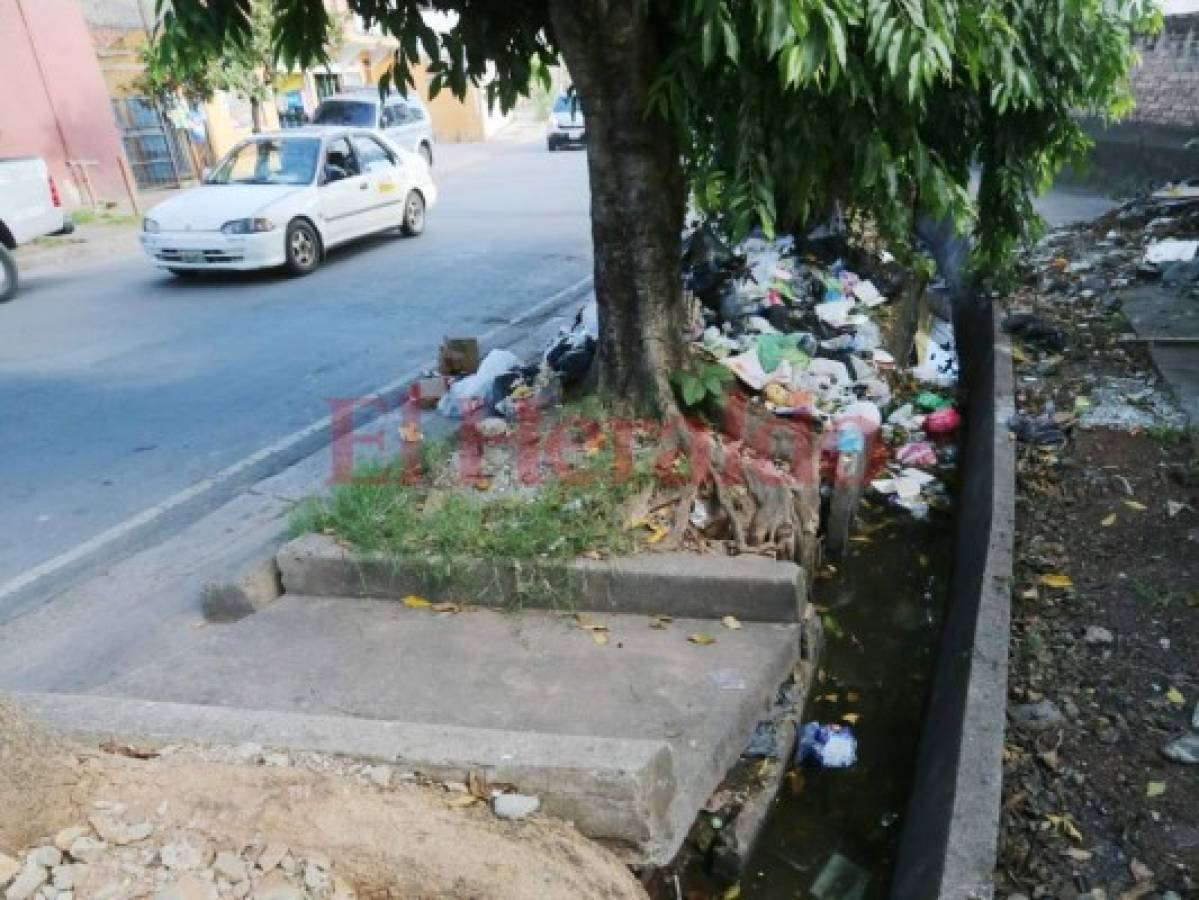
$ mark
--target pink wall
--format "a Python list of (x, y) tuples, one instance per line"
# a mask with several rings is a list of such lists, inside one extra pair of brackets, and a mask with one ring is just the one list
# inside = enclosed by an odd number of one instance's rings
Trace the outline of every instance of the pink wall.
[(67, 203), (71, 201), (67, 160), (92, 160), (99, 164), (89, 168), (89, 176), (98, 199), (118, 201), (128, 198), (117, 160), (124, 153), (88, 30), (80, 9), (69, 0), (0, 0), (0, 156), (37, 155), (46, 159)]

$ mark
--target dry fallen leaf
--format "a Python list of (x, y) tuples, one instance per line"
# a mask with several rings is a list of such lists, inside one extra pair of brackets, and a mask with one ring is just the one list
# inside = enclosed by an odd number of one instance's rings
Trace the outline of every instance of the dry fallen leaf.
[(856, 713), (842, 713), (841, 719), (851, 725), (855, 724), (860, 720), (860, 715)]
[(1169, 702), (1175, 705), (1181, 705), (1185, 704), (1185, 698), (1181, 691), (1175, 687), (1171, 687), (1166, 693), (1166, 697)]
[(464, 808), (482, 802), (479, 798), (468, 793), (456, 797), (448, 801), (447, 805), (452, 808)]
[(124, 756), (135, 759), (145, 760), (157, 758), (161, 755), (157, 749), (146, 747), (144, 748), (126, 744), (121, 744), (112, 739), (108, 739), (99, 745), (101, 750), (107, 753)]
[(1138, 884), (1149, 882), (1153, 877), (1153, 871), (1144, 863), (1138, 859), (1134, 858), (1129, 865), (1130, 872)]
[(1111, 513), (1103, 519), (1102, 519), (1100, 524), (1104, 527), (1109, 527), (1114, 524), (1117, 520), (1117, 516), (1115, 513)]
[(1146, 796), (1149, 798), (1155, 798), (1163, 795), (1166, 791), (1167, 786), (1165, 782), (1161, 781), (1149, 781), (1146, 787)]
[(1039, 580), (1042, 585), (1055, 588), (1069, 588), (1073, 586), (1072, 580), (1067, 574), (1043, 574)]
[(1050, 814), (1045, 817), (1049, 825), (1068, 837), (1080, 843), (1083, 839), (1082, 835), (1079, 831), (1069, 815), (1058, 815)]
[(856, 703), (859, 699), (860, 696), (858, 691), (854, 690), (847, 690), (846, 695), (846, 701), (849, 703)]
[(605, 630), (592, 630), (590, 632), (593, 642), (602, 646), (609, 644), (609, 637)]
[(835, 693), (826, 694), (819, 698), (820, 699), (827, 702), (834, 703), (838, 702), (839, 698), (839, 694)]
[(688, 641), (694, 644), (704, 646), (716, 643), (716, 638), (710, 635), (701, 633), (696, 633), (688, 636)]
[(1078, 861), (1087, 861), (1091, 859), (1093, 855), (1091, 852), (1077, 848), (1070, 847), (1064, 850), (1062, 854), (1069, 858)]
[(736, 617), (729, 615), (722, 618), (721, 622), (724, 627), (730, 630), (740, 630), (742, 626), (739, 620)]
[(1124, 505), (1129, 508), (1138, 511), (1144, 511), (1148, 509), (1146, 505), (1138, 501), (1132, 500), (1124, 500)]
[(454, 602), (438, 602), (440, 603), (432, 604), (432, 609), (437, 612), (444, 613), (457, 613), (461, 612), (461, 605)]
[(651, 628), (658, 629), (665, 629), (667, 625), (673, 621), (673, 616), (662, 614), (657, 614), (652, 617), (649, 624)]
[(429, 600), (417, 595), (407, 595), (402, 601), (403, 605), (409, 608), (418, 609), (430, 608), (432, 605)]

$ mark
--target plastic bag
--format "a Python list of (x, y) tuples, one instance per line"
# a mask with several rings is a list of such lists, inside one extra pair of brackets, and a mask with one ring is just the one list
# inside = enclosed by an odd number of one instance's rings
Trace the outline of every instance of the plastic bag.
[(520, 359), (508, 350), (494, 349), (484, 358), (475, 374), (460, 379), (451, 385), (447, 393), (439, 402), (437, 408), (439, 413), (450, 418), (458, 418), (464, 415), (473, 404), (483, 402), (489, 396), (493, 381), (501, 375), (520, 366)]

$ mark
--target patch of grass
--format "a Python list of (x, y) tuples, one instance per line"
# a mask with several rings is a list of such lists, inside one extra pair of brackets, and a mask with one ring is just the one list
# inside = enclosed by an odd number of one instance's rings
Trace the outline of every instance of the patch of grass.
[(76, 225), (99, 224), (130, 224), (140, 221), (140, 216), (118, 210), (102, 209), (92, 209), (82, 208), (71, 213), (71, 219)]
[(1177, 447), (1189, 442), (1191, 438), (1190, 429), (1166, 425), (1152, 425), (1145, 431), (1156, 443), (1163, 447)]
[(357, 549), (391, 554), (512, 559), (520, 561), (571, 559), (592, 551), (616, 555), (634, 550), (635, 539), (625, 526), (625, 510), (629, 501), (651, 481), (648, 465), (638, 464), (628, 478), (615, 479), (611, 452), (601, 452), (589, 458), (567, 477), (548, 480), (535, 489), (485, 496), (467, 485), (443, 489), (429, 487), (448, 465), (448, 456), (423, 461), (420, 484), (405, 484), (400, 463), (359, 467), (350, 483), (336, 487), (327, 498), (313, 498), (298, 506), (290, 523), (293, 534), (320, 532), (336, 535)]

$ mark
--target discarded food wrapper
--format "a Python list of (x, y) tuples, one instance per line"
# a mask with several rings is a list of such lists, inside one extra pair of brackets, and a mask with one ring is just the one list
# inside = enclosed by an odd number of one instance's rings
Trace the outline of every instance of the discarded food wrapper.
[(924, 428), (931, 434), (946, 434), (954, 432), (961, 426), (961, 416), (954, 407), (947, 407), (931, 413), (925, 417)]
[(907, 443), (897, 449), (895, 457), (898, 462), (907, 466), (924, 467), (931, 467), (937, 465), (937, 455), (935, 447), (930, 443), (925, 441)]
[(924, 411), (931, 412), (943, 408), (952, 404), (952, 401), (936, 393), (927, 391), (919, 394), (915, 399), (915, 405)]
[(791, 381), (792, 371), (791, 364), (784, 359), (773, 372), (767, 372), (763, 369), (756, 350), (751, 350), (740, 354), (722, 359), (721, 363), (732, 371), (748, 386), (754, 390), (761, 391), (767, 383), (775, 382), (785, 385)]
[(1199, 240), (1187, 240), (1167, 239), (1150, 244), (1146, 249), (1144, 262), (1151, 265), (1159, 265), (1177, 262), (1186, 262), (1194, 259), (1199, 248)]
[(829, 325), (835, 327), (839, 327), (849, 324), (850, 311), (854, 305), (854, 300), (831, 300), (816, 305), (815, 310), (819, 319)]
[(438, 410), (442, 415), (452, 418), (461, 417), (472, 404), (476, 405), (488, 396), (493, 382), (496, 378), (520, 365), (520, 359), (514, 354), (504, 349), (496, 349), (491, 351), (479, 366), (476, 373), (463, 378), (454, 383), (438, 404)]
[(886, 302), (886, 298), (875, 286), (870, 280), (864, 280), (857, 283), (854, 289), (854, 296), (865, 305), (871, 308)]
[(823, 725), (818, 722), (810, 722), (803, 725), (796, 751), (796, 760), (798, 764), (812, 766), (818, 768), (849, 768), (856, 762), (857, 742), (849, 726), (837, 724)]

